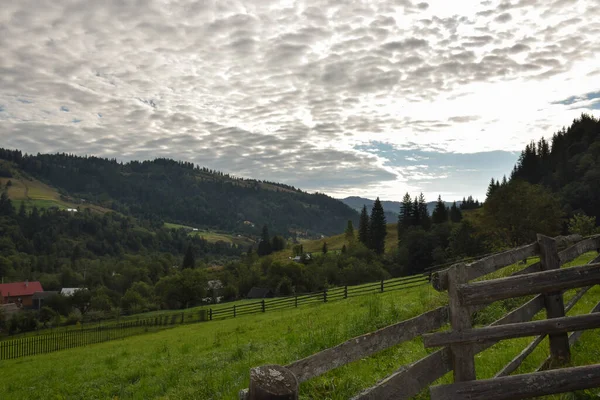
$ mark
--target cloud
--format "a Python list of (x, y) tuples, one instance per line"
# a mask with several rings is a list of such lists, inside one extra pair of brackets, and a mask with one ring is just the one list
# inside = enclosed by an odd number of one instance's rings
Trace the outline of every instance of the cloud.
[[(363, 194), (392, 196), (418, 185), (388, 162), (390, 155), (361, 149), (370, 142), (387, 143), (397, 152), (409, 149), (444, 154), (518, 150), (526, 143), (566, 124), (583, 110), (598, 113), (597, 99), (579, 99), (569, 104), (560, 101), (600, 90), (597, 81), (600, 25), (591, 17), (596, 2), (555, 0), (544, 2), (529, 0), (470, 2), (376, 0), (359, 4), (326, 0), (311, 2), (233, 2), (181, 0), (147, 0), (87, 2), (80, 0), (23, 0), (4, 3), (0, 21), (0, 139), (4, 145), (28, 151), (62, 151), (130, 159), (169, 157), (191, 161), (237, 175), (282, 181), (307, 189), (339, 194), (359, 191)], [(441, 182), (433, 175), (455, 177), (439, 168), (420, 173), (420, 182)], [(455, 196), (462, 199), (463, 188), (457, 185)]]

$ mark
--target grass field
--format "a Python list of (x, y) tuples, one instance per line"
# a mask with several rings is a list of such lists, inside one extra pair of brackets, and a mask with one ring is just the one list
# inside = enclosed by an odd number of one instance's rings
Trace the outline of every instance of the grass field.
[[(339, 234), (322, 239), (310, 240), (303, 240), (299, 243), (303, 245), (304, 251), (310, 253), (319, 253), (322, 251), (323, 243), (326, 242), (327, 244), (328, 251), (336, 251), (341, 250), (343, 246), (348, 244), (344, 234)], [(387, 234), (385, 242), (385, 247), (388, 252), (398, 247), (398, 239), (397, 224), (387, 224)], [(287, 259), (292, 256), (292, 249), (291, 246), (288, 248), (272, 254), (272, 258), (279, 260)], [(357, 233), (355, 229), (355, 234)]]
[[(108, 209), (95, 205), (89, 204), (76, 204), (62, 200), (58, 190), (38, 180), (25, 176), (20, 173), (15, 173), (15, 176), (11, 178), (0, 178), (0, 188), (4, 188), (10, 179), (12, 185), (8, 189), (9, 198), (13, 201), (13, 205), (17, 210), (20, 206), (20, 202), (24, 202), (27, 210), (31, 210), (34, 206), (38, 208), (45, 208), (56, 207), (60, 209), (73, 208), (77, 208), (84, 209), (88, 208), (94, 211), (102, 213), (109, 211)], [(1, 162), (7, 164), (5, 160)]]
[[(235, 399), (239, 389), (247, 387), (249, 368), (268, 363), (285, 364), (342, 342), (350, 338), (417, 315), (446, 302), (446, 294), (437, 292), (427, 285), (404, 291), (384, 293), (302, 308), (184, 326), (97, 345), (0, 363), (0, 398), (21, 399), (153, 399)], [(388, 375), (401, 366), (421, 358), (431, 351), (424, 349), (419, 338), (332, 371), (301, 384), (301, 399), (346, 399)], [(478, 379), (491, 377), (530, 342), (532, 337), (502, 341), (476, 357)], [(591, 364), (600, 360), (600, 329), (585, 332), (573, 351), (573, 365)], [(513, 301), (496, 302), (477, 316), (476, 322), (485, 325), (519, 304)], [(600, 299), (600, 287), (596, 286), (587, 293), (568, 315), (588, 313)], [(546, 341), (529, 357), (517, 373), (531, 372), (544, 360), (549, 351)], [(548, 397), (552, 399), (573, 399), (592, 398), (598, 390), (587, 393)], [(596, 254), (588, 254), (577, 260), (578, 265), (588, 261)], [(452, 378), (449, 373), (439, 381), (448, 384)], [(416, 398), (428, 399), (427, 390)], [(565, 297), (570, 298), (575, 291), (568, 291)]]
[(191, 230), (195, 228), (189, 226), (178, 224), (165, 222), (164, 225), (166, 228), (173, 229), (179, 229), (183, 228), (191, 231), (190, 235), (195, 235), (203, 237), (206, 240), (211, 243), (215, 243), (221, 241), (228, 243), (239, 245), (248, 246), (254, 244), (254, 241), (244, 236), (232, 234), (223, 233), (200, 229), (197, 231), (193, 231)]

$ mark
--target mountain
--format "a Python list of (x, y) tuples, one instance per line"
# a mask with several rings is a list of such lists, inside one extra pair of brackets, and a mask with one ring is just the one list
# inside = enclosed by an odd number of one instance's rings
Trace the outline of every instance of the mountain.
[(28, 155), (16, 150), (0, 150), (0, 160), (5, 160), (0, 169), (0, 176), (9, 179), (15, 172), (31, 176), (57, 189), (63, 202), (91, 204), (142, 220), (152, 221), (156, 225), (168, 222), (201, 228), (248, 234), (258, 234), (263, 224), (267, 225), (272, 234), (313, 236), (328, 235), (343, 232), (348, 220), (358, 221), (358, 213), (343, 203), (324, 194), (318, 193), (310, 194), (288, 185), (250, 179), (243, 179), (185, 162), (180, 162), (169, 159), (156, 159), (152, 161), (134, 161), (123, 163), (113, 159), (93, 157), (83, 157), (66, 154), (48, 154)]
[[(355, 196), (351, 196), (340, 200), (351, 208), (360, 212), (365, 204), (370, 212), (375, 200)], [(397, 222), (399, 210), (401, 206), (401, 202), (393, 201), (381, 201), (385, 214), (387, 222), (392, 223)], [(427, 202), (428, 213), (431, 214), (435, 208), (436, 202)], [(451, 207), (453, 203), (451, 202), (445, 202), (447, 207)], [(460, 205), (462, 202), (458, 201), (456, 205)]]

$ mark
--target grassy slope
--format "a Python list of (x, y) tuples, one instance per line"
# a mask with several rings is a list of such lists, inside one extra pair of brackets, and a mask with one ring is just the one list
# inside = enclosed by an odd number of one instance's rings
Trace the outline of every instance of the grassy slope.
[[(322, 239), (301, 241), (305, 252), (322, 252), (323, 243), (326, 242), (329, 251), (341, 250), (344, 244), (348, 245), (344, 234), (340, 234)], [(386, 251), (391, 251), (397, 247), (398, 241), (397, 224), (387, 224), (387, 234), (385, 244)], [(276, 259), (286, 259), (292, 255), (292, 251), (291, 247), (271, 255)], [(354, 234), (357, 234), (356, 229)]]
[[(243, 236), (239, 236), (234, 234), (230, 234), (205, 230), (200, 230), (191, 232), (190, 231), (190, 235), (196, 235), (200, 236), (209, 242), (214, 243), (220, 241), (233, 244), (247, 246), (253, 245), (255, 242), (247, 237)], [(173, 223), (169, 223), (165, 222), (164, 227), (171, 229), (179, 229), (183, 228), (191, 231), (193, 227)]]
[[(0, 398), (21, 399), (112, 398), (235, 399), (239, 389), (247, 387), (249, 367), (270, 363), (285, 364), (337, 344), (347, 339), (414, 316), (445, 302), (446, 294), (437, 293), (427, 285), (402, 292), (391, 292), (296, 309), (186, 326), (118, 341), (29, 358), (0, 362)], [(400, 366), (419, 359), (428, 353), (418, 339), (392, 348), (379, 354), (342, 367), (301, 385), (301, 399), (346, 399), (391, 373)], [(528, 344), (532, 337), (503, 341), (476, 357), (478, 379), (490, 377)], [(600, 329), (585, 332), (573, 353), (573, 366), (596, 363), (600, 356)], [(589, 291), (569, 314), (588, 313), (600, 298), (600, 286)], [(522, 373), (534, 370), (548, 354), (548, 345), (544, 342), (518, 372)], [(505, 313), (504, 302), (498, 302), (476, 318), (479, 323), (487, 323)], [(594, 255), (589, 254), (579, 259), (578, 263), (588, 262)], [(451, 381), (451, 373), (439, 381), (446, 384)], [(425, 390), (418, 398), (429, 398)], [(574, 291), (569, 291), (565, 298), (571, 297)]]
[[(84, 209), (89, 208), (95, 211), (103, 213), (111, 210), (96, 205), (88, 204), (77, 204), (62, 200), (57, 189), (46, 184), (40, 181), (26, 176), (14, 169), (13, 168), (14, 176), (11, 178), (6, 178), (0, 177), (0, 188), (4, 188), (9, 179), (13, 185), (8, 188), (8, 196), (13, 202), (13, 204), (17, 210), (21, 202), (25, 202), (26, 208), (30, 209), (34, 207), (43, 208), (58, 207), (59, 209), (76, 208)], [(5, 161), (0, 160), (0, 163), (9, 164)]]

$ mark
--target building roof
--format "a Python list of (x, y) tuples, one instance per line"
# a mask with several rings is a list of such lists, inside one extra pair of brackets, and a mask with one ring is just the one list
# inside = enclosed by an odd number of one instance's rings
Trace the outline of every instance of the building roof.
[(267, 288), (264, 288), (252, 287), (247, 296), (249, 298), (263, 298), (268, 297), (273, 295), (273, 291), (272, 290)]
[(59, 292), (57, 291), (46, 291), (42, 292), (38, 292), (34, 293), (32, 299), (35, 300), (41, 300), (39, 299), (45, 300), (51, 297), (59, 294)]
[(80, 290), (86, 290), (86, 288), (62, 288), (60, 292), (60, 294), (67, 296), (71, 296), (76, 292)]
[(5, 297), (9, 297), (30, 296), (37, 292), (43, 292), (43, 288), (39, 281), (28, 282), (26, 281), (24, 282), (20, 282), (8, 283), (0, 284), (0, 293)]

